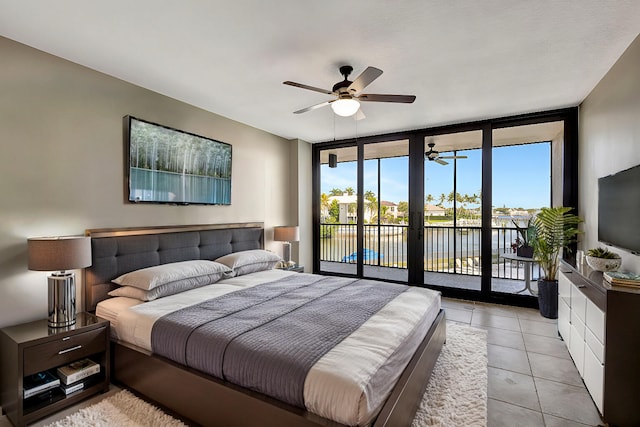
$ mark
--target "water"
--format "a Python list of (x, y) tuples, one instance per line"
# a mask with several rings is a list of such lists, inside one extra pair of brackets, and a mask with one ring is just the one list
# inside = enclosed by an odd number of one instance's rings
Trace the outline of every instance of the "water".
[[(424, 234), (425, 240), (425, 261), (448, 261), (457, 258), (480, 258), (481, 230), (476, 228), (427, 227)], [(364, 247), (381, 253), (380, 264), (392, 266), (406, 267), (407, 257), (407, 238), (408, 228), (396, 226), (381, 226), (380, 237), (378, 241), (378, 227), (365, 226)], [(357, 247), (355, 232), (355, 227), (342, 226), (344, 233), (333, 233), (331, 237), (321, 239), (321, 261), (340, 261), (345, 257), (356, 251)], [(515, 240), (516, 230), (508, 228), (499, 228), (492, 231), (492, 254), (501, 253), (511, 249), (510, 245)], [(368, 260), (366, 264), (377, 264), (377, 260)], [(454, 238), (456, 250), (454, 254)]]

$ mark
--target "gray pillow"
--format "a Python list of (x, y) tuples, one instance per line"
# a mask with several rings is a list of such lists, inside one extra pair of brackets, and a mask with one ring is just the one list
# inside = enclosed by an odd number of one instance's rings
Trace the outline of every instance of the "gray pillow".
[(273, 269), (277, 263), (282, 260), (280, 256), (272, 252), (264, 250), (248, 250), (233, 253), (226, 255), (215, 260), (217, 262), (225, 265), (232, 269), (236, 276), (247, 274), (260, 271)]
[(132, 298), (144, 301), (151, 301), (163, 297), (179, 293), (211, 284), (215, 283), (228, 275), (231, 275), (231, 269), (227, 272), (223, 272), (184, 279), (158, 286), (150, 290), (145, 290), (131, 286), (122, 286), (109, 292), (108, 295), (113, 296), (119, 296)]
[(113, 280), (114, 283), (123, 286), (130, 286), (148, 291), (160, 286), (181, 280), (198, 278), (202, 277), (204, 282), (210, 282), (211, 278), (210, 276), (220, 274), (217, 280), (224, 274), (230, 274), (232, 269), (222, 264), (207, 260), (192, 260), (186, 261), (159, 265), (127, 273)]

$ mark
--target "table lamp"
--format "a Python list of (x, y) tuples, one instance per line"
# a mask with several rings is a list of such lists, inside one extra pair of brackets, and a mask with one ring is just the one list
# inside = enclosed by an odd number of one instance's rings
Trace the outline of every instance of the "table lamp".
[(75, 236), (65, 236), (63, 237), (41, 237), (28, 239), (28, 269), (36, 271), (57, 271), (48, 276), (48, 323), (50, 327), (57, 328), (66, 327), (76, 323), (76, 299), (75, 274), (66, 270), (83, 268), (91, 265), (91, 243), (89, 237)]
[(284, 242), (283, 257), (284, 261), (289, 265), (291, 261), (291, 242), (295, 242), (299, 241), (299, 230), (298, 226), (280, 226), (274, 228), (274, 240)]

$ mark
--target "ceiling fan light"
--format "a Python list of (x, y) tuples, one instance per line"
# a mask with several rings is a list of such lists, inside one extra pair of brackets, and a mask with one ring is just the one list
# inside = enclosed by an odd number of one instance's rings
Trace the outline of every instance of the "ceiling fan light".
[(357, 100), (353, 99), (339, 99), (330, 104), (334, 113), (343, 117), (348, 117), (354, 115), (358, 110), (361, 104)]

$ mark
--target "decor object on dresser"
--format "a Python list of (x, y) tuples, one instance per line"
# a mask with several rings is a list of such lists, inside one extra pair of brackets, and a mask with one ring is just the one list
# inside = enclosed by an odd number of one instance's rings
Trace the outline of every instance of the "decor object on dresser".
[(628, 272), (619, 272), (607, 271), (609, 272), (604, 272), (603, 277), (608, 283), (614, 286), (626, 286), (631, 287), (640, 288), (640, 274), (636, 274)]
[(143, 202), (177, 204), (181, 205), (198, 204), (231, 205), (232, 146), (223, 142), (138, 119), (130, 116), (124, 116), (125, 154), (125, 192), (129, 202), (139, 203)]
[(599, 247), (590, 249), (587, 251), (586, 260), (587, 264), (593, 269), (597, 271), (617, 271), (621, 265), (621, 257), (605, 248)]
[(281, 226), (274, 228), (274, 241), (283, 241), (283, 259), (287, 266), (291, 264), (291, 242), (295, 242), (299, 241), (299, 226)]
[(531, 243), (534, 248), (534, 256), (544, 273), (538, 282), (538, 298), (541, 316), (554, 319), (558, 317), (558, 286), (557, 275), (561, 251), (568, 251), (571, 244), (575, 243), (579, 232), (577, 226), (582, 220), (571, 212), (573, 208), (569, 207), (557, 207), (553, 208), (544, 208), (532, 219), (532, 226), (534, 230), (534, 237)]
[(91, 245), (89, 237), (77, 236), (67, 236), (63, 237), (44, 237), (28, 239), (28, 270), (43, 271), (59, 271), (48, 276), (48, 323), (50, 327), (66, 327), (76, 323), (76, 299), (75, 274), (66, 270), (85, 268), (91, 265)]

